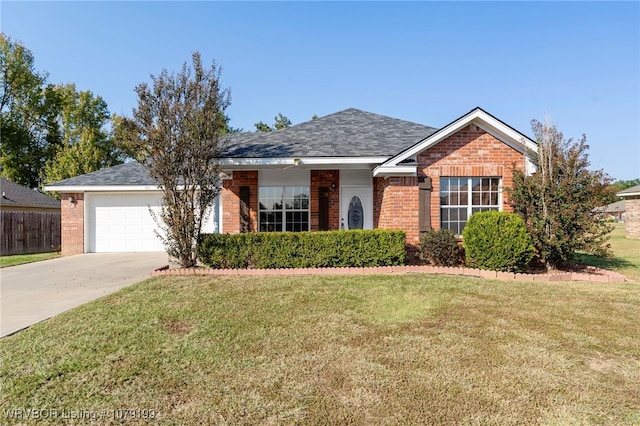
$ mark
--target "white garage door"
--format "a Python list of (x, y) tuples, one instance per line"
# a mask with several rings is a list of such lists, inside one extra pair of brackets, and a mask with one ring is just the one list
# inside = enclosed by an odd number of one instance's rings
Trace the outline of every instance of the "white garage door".
[(91, 194), (88, 198), (89, 212), (89, 252), (143, 252), (164, 251), (163, 243), (155, 234), (154, 230), (159, 229), (149, 211), (149, 207), (158, 212), (162, 194), (154, 192), (152, 193), (142, 192), (140, 193), (116, 194)]
[[(162, 196), (160, 192), (146, 192), (114, 193), (88, 193), (85, 199), (88, 210), (88, 252), (152, 252), (165, 250), (163, 243), (156, 235), (154, 231), (160, 229), (149, 212), (150, 206), (154, 211), (159, 212)], [(210, 215), (204, 222), (202, 233), (219, 232), (218, 220), (220, 204), (217, 197)]]

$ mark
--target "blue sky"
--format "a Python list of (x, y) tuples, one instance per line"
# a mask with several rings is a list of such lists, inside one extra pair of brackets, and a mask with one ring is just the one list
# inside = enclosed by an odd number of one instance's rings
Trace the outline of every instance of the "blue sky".
[(270, 123), (279, 111), (290, 118), (294, 124), (352, 107), (441, 128), (478, 105), (527, 135), (531, 135), (530, 120), (550, 117), (567, 138), (587, 135), (592, 168), (602, 168), (616, 179), (640, 178), (640, 2), (19, 2), (3, 1), (0, 6), (2, 32), (23, 43), (34, 53), (37, 70), (49, 72), (49, 83), (75, 83), (79, 90), (89, 90), (105, 98), (112, 112), (129, 115), (138, 102), (133, 88), (164, 68), (175, 72), (197, 49), (207, 64), (214, 60), (222, 67), (223, 84), (231, 89), (232, 103), (228, 111), (233, 126), (249, 130), (260, 120)]

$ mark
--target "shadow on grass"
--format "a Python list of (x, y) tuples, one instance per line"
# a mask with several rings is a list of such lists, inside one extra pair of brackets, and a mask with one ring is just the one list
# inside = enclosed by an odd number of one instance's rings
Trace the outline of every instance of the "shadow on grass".
[(638, 266), (624, 258), (616, 257), (608, 259), (589, 254), (578, 253), (576, 256), (575, 263), (579, 265), (592, 266), (604, 269), (616, 271), (625, 268), (630, 268)]

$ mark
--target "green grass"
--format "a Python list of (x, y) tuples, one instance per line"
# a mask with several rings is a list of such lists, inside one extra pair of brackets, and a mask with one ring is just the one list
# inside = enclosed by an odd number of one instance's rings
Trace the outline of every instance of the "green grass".
[(47, 253), (28, 254), (22, 255), (0, 256), (0, 268), (8, 267), (17, 265), (51, 259), (59, 256), (58, 252), (51, 252)]
[(604, 259), (591, 255), (583, 254), (579, 255), (578, 263), (615, 271), (620, 273), (633, 280), (640, 282), (640, 239), (630, 239), (625, 237), (625, 224), (615, 224), (615, 228), (611, 234), (610, 242), (615, 256), (611, 259)]
[[(632, 283), (610, 284), (574, 282), (550, 283), (526, 283), (416, 274), (377, 276), (352, 276), (173, 278), (151, 279), (60, 315), (0, 341), (0, 424), (25, 422), (5, 418), (6, 410), (29, 408), (97, 412), (126, 408), (154, 410), (159, 424), (542, 424), (553, 425), (576, 424), (640, 425), (640, 335), (638, 327), (640, 285)], [(59, 424), (61, 419), (43, 419), (39, 424)]]

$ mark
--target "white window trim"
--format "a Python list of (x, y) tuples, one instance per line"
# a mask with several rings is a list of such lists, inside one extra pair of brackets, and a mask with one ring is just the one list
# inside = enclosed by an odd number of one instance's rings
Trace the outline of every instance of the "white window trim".
[[(473, 212), (473, 208), (492, 208), (497, 206), (495, 205), (473, 205), (472, 190), (472, 179), (498, 179), (498, 196), (497, 205), (498, 211), (502, 211), (503, 199), (503, 194), (502, 177), (498, 176), (473, 176), (469, 177), (465, 176), (440, 176), (440, 188), (442, 185), (442, 179), (467, 179), (467, 183), (468, 187), (467, 191), (468, 203), (466, 206), (467, 210), (467, 218), (465, 222), (468, 222)], [(442, 209), (449, 209), (466, 207), (463, 205), (450, 205), (444, 206), (439, 203), (440, 213), (439, 224), (441, 229), (443, 229), (442, 212), (441, 214)], [(439, 201), (442, 194), (442, 190), (440, 189), (438, 195)]]
[[(263, 185), (258, 187), (258, 230), (261, 230), (261, 217), (260, 213), (265, 212), (265, 213), (278, 212), (282, 212), (282, 231), (259, 231), (262, 232), (296, 232), (294, 231), (286, 231), (287, 226), (286, 213), (289, 212), (307, 212), (307, 227), (306, 231), (310, 231), (311, 227), (311, 196), (310, 186), (304, 185)], [(309, 192), (308, 209), (287, 209), (284, 197), (287, 188), (291, 188), (306, 187)], [(283, 193), (282, 208), (278, 210), (270, 209), (260, 209), (260, 188), (281, 188)]]

